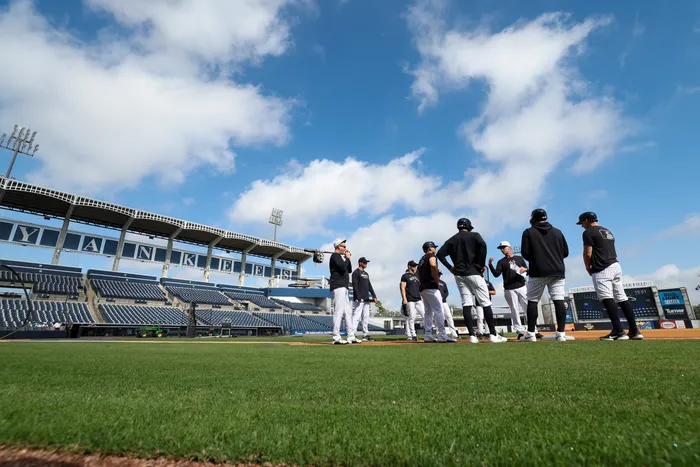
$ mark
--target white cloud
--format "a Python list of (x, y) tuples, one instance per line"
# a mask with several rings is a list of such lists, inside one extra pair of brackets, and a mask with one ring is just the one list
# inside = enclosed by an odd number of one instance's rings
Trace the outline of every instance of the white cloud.
[[(420, 245), (428, 239), (440, 243), (454, 233), (456, 218), (466, 214), (474, 220), (477, 230), (485, 236), (497, 234), (504, 226), (520, 226), (539, 200), (549, 174), (568, 157), (578, 156), (573, 167), (577, 171), (591, 170), (617, 150), (619, 145), (630, 132), (630, 124), (622, 117), (619, 104), (611, 98), (596, 95), (579, 77), (573, 61), (584, 51), (585, 40), (591, 32), (610, 23), (610, 18), (591, 18), (581, 23), (571, 23), (565, 14), (548, 14), (529, 22), (520, 22), (502, 31), (461, 31), (447, 28), (439, 0), (420, 2), (409, 10), (407, 18), (421, 56), (421, 63), (411, 71), (415, 78), (412, 88), (421, 112), (437, 104), (440, 93), (462, 89), (474, 80), (486, 83), (486, 102), (479, 116), (460, 125), (459, 135), (485, 158), (485, 164), (469, 168), (463, 178), (448, 182), (420, 174), (416, 152), (382, 166), (349, 159), (342, 162), (314, 161), (306, 166), (293, 165), (283, 174), (271, 180), (255, 182), (237, 201), (230, 213), (232, 221), (265, 223), (272, 207), (285, 209), (285, 231), (303, 235), (313, 233), (344, 234), (328, 230), (329, 221), (344, 216), (350, 216), (370, 224), (347, 235), (353, 257), (366, 256), (371, 260), (370, 271), (378, 293), (389, 303), (397, 304), (398, 281), (408, 259), (420, 257)], [(583, 267), (573, 262), (572, 281), (581, 282), (588, 280)], [(396, 207), (408, 209), (407, 217), (399, 218), (392, 215)]]
[[(419, 101), (419, 113), (437, 105), (440, 93), (463, 89), (475, 80), (486, 84), (486, 101), (480, 115), (462, 124), (460, 135), (489, 163), (495, 163), (497, 168), (482, 171), (474, 180), (465, 199), (486, 209), (506, 205), (516, 200), (514, 211), (523, 213), (535, 203), (548, 175), (569, 156), (578, 156), (571, 168), (577, 172), (589, 172), (614, 153), (620, 144), (631, 132), (631, 124), (622, 117), (619, 103), (610, 97), (599, 96), (581, 79), (573, 61), (585, 51), (585, 41), (592, 32), (609, 24), (610, 17), (589, 18), (580, 23), (572, 22), (567, 14), (547, 13), (529, 22), (521, 21), (501, 31), (491, 32), (484, 30), (464, 31), (447, 27), (444, 17), (445, 2), (421, 0), (409, 9), (407, 20), (422, 60), (411, 72), (415, 77), (412, 89), (413, 96)], [(499, 190), (487, 189), (498, 184)]]
[(663, 237), (668, 236), (689, 236), (700, 235), (700, 213), (694, 213), (686, 216), (684, 221), (665, 230), (658, 235)]
[(191, 206), (195, 204), (196, 202), (196, 200), (194, 198), (190, 197), (185, 197), (187, 198), (183, 198), (181, 201), (184, 206)]
[(57, 187), (92, 193), (136, 187), (144, 177), (153, 177), (163, 183), (181, 183), (189, 171), (206, 165), (220, 171), (233, 171), (235, 155), (230, 146), (249, 146), (267, 143), (284, 144), (289, 138), (289, 112), (295, 102), (267, 95), (259, 87), (232, 82), (225, 78), (227, 67), (282, 54), (289, 46), (289, 25), (282, 15), (283, 6), (299, 3), (294, 0), (246, 1), (125, 1), (89, 0), (89, 6), (103, 8), (113, 14), (130, 35), (120, 37), (111, 30), (102, 31), (99, 42), (86, 43), (66, 29), (57, 29), (36, 11), (30, 1), (19, 0), (0, 12), (0, 55), (8, 66), (0, 67), (0, 125), (7, 127), (15, 122), (30, 125), (36, 130), (41, 149), (35, 158), (41, 165), (29, 175), (32, 181)]
[(649, 280), (654, 282), (658, 288), (663, 288), (686, 287), (692, 304), (696, 305), (700, 304), (700, 291), (694, 289), (700, 284), (700, 266), (683, 269), (674, 264), (668, 264), (662, 266), (654, 272), (624, 277), (625, 281)]
[(440, 190), (442, 181), (438, 178), (421, 174), (418, 165), (424, 150), (420, 149), (393, 160), (385, 165), (372, 164), (352, 158), (337, 162), (325, 159), (312, 161), (306, 167), (293, 160), (284, 172), (271, 180), (260, 180), (253, 183), (248, 190), (241, 194), (229, 213), (230, 220), (237, 223), (266, 223), (272, 208), (281, 208), (284, 212), (284, 229), (287, 234), (301, 236), (314, 233), (328, 233), (324, 222), (335, 216), (381, 215), (397, 205), (418, 212), (424, 212), (431, 207), (442, 194)]

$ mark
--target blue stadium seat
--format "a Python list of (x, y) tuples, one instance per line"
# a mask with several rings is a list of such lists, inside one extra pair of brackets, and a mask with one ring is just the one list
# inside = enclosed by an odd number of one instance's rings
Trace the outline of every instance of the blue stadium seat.
[(112, 324), (139, 325), (159, 324), (164, 325), (183, 326), (187, 325), (188, 318), (184, 312), (178, 308), (170, 307), (136, 306), (124, 305), (99, 304), (98, 308), (107, 323)]
[[(330, 326), (332, 329), (333, 323), (333, 317), (327, 315), (323, 316), (309, 315), (305, 315), (304, 318), (308, 319), (323, 325)], [(368, 328), (370, 332), (371, 331), (385, 331), (385, 329), (375, 325), (369, 324)], [(341, 331), (347, 331), (344, 319), (341, 325)], [(361, 321), (358, 325), (358, 331), (362, 330)]]
[(307, 303), (299, 302), (292, 302), (280, 299), (271, 299), (280, 305), (287, 308), (297, 311), (322, 312), (321, 308), (315, 305)]
[(233, 300), (240, 301), (248, 301), (262, 308), (275, 309), (280, 309), (282, 308), (279, 304), (263, 295), (259, 294), (248, 293), (240, 292), (230, 292), (228, 291), (224, 294)]
[(98, 291), (101, 296), (107, 298), (114, 298), (159, 301), (166, 302), (166, 297), (164, 292), (156, 281), (137, 281), (115, 278), (117, 279), (91, 279), (92, 287)]
[(319, 332), (330, 332), (332, 327), (315, 322), (300, 316), (286, 313), (272, 313), (254, 312), (253, 315), (284, 328), (285, 330), (296, 331)]
[[(17, 273), (28, 288), (32, 284), (32, 290), (37, 293), (47, 294), (70, 295), (78, 295), (82, 285), (82, 278), (75, 275), (63, 275), (47, 274), (35, 272), (20, 272)], [(15, 276), (10, 271), (4, 270), (0, 270), (0, 281), (14, 283), (19, 285)]]
[(191, 303), (213, 305), (222, 305), (227, 306), (232, 305), (225, 296), (215, 289), (192, 287), (183, 287), (168, 285), (166, 285), (166, 289), (185, 303)]
[(206, 309), (201, 310), (197, 309), (196, 313), (198, 318), (207, 323), (214, 326), (221, 326), (224, 320), (230, 321), (232, 327), (278, 327), (277, 325), (273, 325), (261, 319), (246, 312), (240, 311), (226, 311)]
[[(81, 303), (33, 300), (34, 315), (29, 321), (51, 325), (55, 323), (68, 323), (85, 324), (96, 323), (93, 318), (86, 303)], [(28, 309), (26, 301), (16, 299), (12, 300), (2, 299), (0, 302), (0, 327), (15, 327), (19, 326), (24, 322)]]

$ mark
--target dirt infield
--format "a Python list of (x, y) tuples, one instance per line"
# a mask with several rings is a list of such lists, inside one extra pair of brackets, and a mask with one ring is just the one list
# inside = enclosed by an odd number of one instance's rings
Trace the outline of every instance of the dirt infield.
[[(97, 338), (73, 339), (40, 339), (32, 340), (26, 339), (0, 340), (0, 343), (5, 342), (92, 342), (162, 344), (206, 344), (235, 345), (278, 345), (301, 346), (325, 346), (332, 345), (330, 338), (326, 341), (309, 342), (300, 337), (298, 342), (288, 340), (272, 341), (264, 340), (256, 341), (252, 340), (240, 341), (233, 339), (151, 339)], [(677, 329), (667, 330), (660, 329), (656, 330), (643, 330), (645, 340), (700, 340), (700, 329)], [(424, 344), (421, 340), (414, 342), (406, 341), (402, 336), (397, 336), (395, 340), (380, 340), (363, 342), (361, 346), (413, 345)], [(567, 332), (567, 336), (571, 336), (578, 340), (597, 340), (610, 332), (605, 330), (597, 331), (583, 331)], [(464, 336), (456, 344), (468, 344), (468, 340)], [(508, 342), (519, 343), (512, 337)], [(551, 336), (554, 334), (544, 332), (543, 336)]]
[(113, 456), (105, 456), (97, 454), (82, 455), (63, 451), (0, 446), (0, 467), (125, 467), (129, 466), (144, 467), (244, 467), (250, 466), (283, 467), (291, 467), (290, 464), (251, 463), (225, 464), (216, 464), (205, 462), (188, 461), (164, 459), (143, 459)]

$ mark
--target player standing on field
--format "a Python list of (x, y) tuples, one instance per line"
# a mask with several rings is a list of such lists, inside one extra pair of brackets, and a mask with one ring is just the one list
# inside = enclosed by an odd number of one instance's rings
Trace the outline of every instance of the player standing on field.
[[(333, 344), (361, 343), (362, 341), (355, 338), (355, 331), (353, 328), (352, 312), (350, 306), (348, 292), (351, 268), (351, 254), (346, 245), (346, 240), (342, 239), (338, 239), (333, 244), (335, 251), (331, 256), (329, 261), (330, 277), (329, 283), (331, 292), (333, 296), (333, 306), (334, 310), (333, 321), (333, 335), (332, 333)], [(343, 319), (345, 319), (348, 337), (347, 341), (341, 339), (340, 330)]]
[[(438, 342), (443, 343), (456, 341), (446, 336), (445, 321), (442, 304), (442, 298), (439, 289), (440, 282), (436, 256), (436, 245), (430, 241), (424, 243), (422, 247), (425, 254), (419, 262), (418, 269), (418, 274), (420, 281), (420, 291), (425, 310), (423, 315), (425, 332), (424, 337), (424, 342)], [(436, 340), (432, 333), (433, 319), (438, 331), (438, 337)]]
[[(613, 330), (609, 335), (600, 338), (602, 340), (642, 340), (643, 336), (638, 329), (631, 304), (623, 288), (621, 267), (617, 259), (614, 236), (609, 230), (599, 225), (597, 215), (591, 211), (580, 214), (578, 224), (584, 228), (583, 239), (584, 250), (583, 259), (587, 272), (591, 275), (598, 300), (602, 302), (610, 318)], [(629, 326), (629, 334), (624, 334), (618, 314), (618, 305), (622, 310)]]
[(557, 322), (556, 341), (566, 341), (565, 331), (566, 311), (564, 296), (565, 292), (565, 269), (564, 260), (569, 254), (568, 245), (565, 238), (559, 229), (554, 228), (547, 220), (547, 212), (543, 209), (535, 209), (531, 214), (530, 223), (532, 227), (525, 230), (522, 235), (521, 248), (522, 257), (529, 262), (529, 279), (527, 285), (527, 323), (528, 329), (522, 340), (536, 342), (536, 324), (538, 316), (538, 304), (546, 287), (554, 304)]
[(511, 320), (514, 331), (518, 334), (518, 338), (523, 336), (525, 329), (521, 322), (520, 313), (525, 314), (527, 309), (527, 291), (525, 274), (528, 270), (526, 262), (521, 256), (517, 256), (513, 254), (510, 243), (506, 241), (502, 241), (497, 248), (503, 253), (504, 257), (498, 261), (496, 267), (493, 266), (494, 257), (489, 258), (489, 268), (494, 277), (497, 278), (503, 275), (503, 281), (504, 295), (511, 312)]
[[(447, 284), (440, 278), (439, 284), (439, 288), (442, 298), (442, 302), (443, 312), (448, 330), (450, 330), (452, 334), (455, 339), (460, 339), (458, 332), (454, 324), (454, 320), (452, 314), (452, 312), (447, 301), (447, 297), (449, 296), (449, 292)], [(442, 273), (443, 272), (439, 271), (439, 276), (442, 277)]]
[(417, 341), (415, 329), (415, 324), (417, 305), (421, 300), (420, 289), (420, 283), (419, 279), (416, 275), (416, 269), (419, 264), (412, 260), (408, 262), (406, 272), (402, 275), (400, 283), (400, 290), (402, 298), (402, 303), (406, 310), (406, 340), (413, 341)]
[[(475, 297), (474, 300), (474, 308), (472, 314), (473, 317), (476, 321), (476, 333), (477, 337), (483, 337), (485, 338), (490, 336), (489, 330), (486, 324), (485, 324), (483, 308)], [(486, 284), (489, 292), (489, 296), (496, 296), (496, 291), (494, 287), (490, 282), (491, 281), (486, 280)], [(483, 278), (483, 271), (482, 276)]]
[[(368, 322), (371, 302), (377, 302), (377, 296), (370, 281), (366, 268), (369, 262), (365, 257), (361, 257), (358, 261), (358, 268), (352, 273), (352, 278), (354, 302), (353, 325), (353, 330), (356, 331), (361, 318), (363, 329), (363, 340), (373, 340), (369, 334)], [(373, 295), (370, 300), (370, 293)]]
[[(474, 330), (471, 311), (475, 296), (484, 309), (484, 314), (490, 330), (490, 340), (494, 343), (507, 342), (506, 338), (498, 335), (496, 331), (488, 288), (482, 275), (485, 268), (487, 249), (486, 244), (480, 234), (472, 232), (473, 228), (470, 220), (466, 218), (460, 218), (457, 223), (458, 233), (446, 241), (444, 245), (437, 251), (437, 258), (443, 265), (453, 273), (461, 298), (464, 318), (470, 335), (470, 343), (479, 343)], [(445, 259), (448, 255), (452, 261), (454, 266)]]

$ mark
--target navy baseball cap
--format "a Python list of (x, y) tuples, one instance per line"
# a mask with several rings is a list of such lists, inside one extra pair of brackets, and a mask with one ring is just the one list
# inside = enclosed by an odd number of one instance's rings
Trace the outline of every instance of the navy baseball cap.
[(430, 241), (426, 242), (425, 242), (422, 247), (423, 251), (425, 252), (430, 248), (437, 248), (437, 246), (434, 242)]
[(469, 231), (473, 230), (473, 227), (471, 221), (467, 218), (460, 218), (457, 223), (457, 227), (459, 231), (460, 230), (465, 229)]
[(531, 214), (531, 222), (535, 222), (546, 221), (548, 218), (547, 213), (544, 209), (540, 208), (533, 210)]
[(417, 264), (416, 262), (412, 260), (408, 262), (407, 266), (410, 267), (414, 267), (418, 266), (418, 262)]
[(366, 257), (361, 257), (358, 261), (358, 263), (369, 263), (370, 261), (365, 258)]
[(598, 220), (597, 215), (593, 212), (588, 211), (583, 213), (579, 215), (579, 219), (576, 225), (580, 225), (585, 221), (597, 222)]

